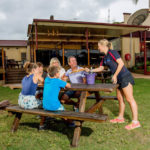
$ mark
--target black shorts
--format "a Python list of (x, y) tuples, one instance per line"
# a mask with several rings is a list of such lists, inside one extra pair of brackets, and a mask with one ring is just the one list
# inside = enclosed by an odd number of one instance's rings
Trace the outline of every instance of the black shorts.
[(134, 81), (134, 79), (132, 75), (130, 74), (127, 75), (123, 77), (121, 77), (123, 78), (119, 80), (121, 81), (118, 81), (119, 86), (118, 89), (121, 89), (127, 87), (129, 83), (133, 85), (135, 84)]

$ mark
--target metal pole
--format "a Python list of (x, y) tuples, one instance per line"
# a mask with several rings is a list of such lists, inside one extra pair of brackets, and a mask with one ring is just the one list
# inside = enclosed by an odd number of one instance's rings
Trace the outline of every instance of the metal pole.
[(147, 56), (146, 43), (146, 31), (144, 31), (144, 74), (147, 74), (147, 65), (146, 64), (147, 60)]
[(86, 34), (86, 48), (88, 51), (88, 67), (90, 64), (90, 52), (88, 42), (88, 29), (87, 27)]
[(64, 68), (65, 64), (65, 57), (64, 59), (65, 55), (64, 57), (65, 52), (64, 47), (64, 43), (62, 43), (62, 53), (63, 65)]
[(35, 36), (36, 46), (34, 50), (34, 62), (36, 62), (36, 50), (38, 50), (38, 42), (37, 29), (37, 21), (35, 24)]
[(131, 68), (133, 63), (132, 50), (132, 33), (130, 33), (130, 53), (131, 57), (130, 68)]
[(2, 47), (2, 61), (3, 73), (3, 79), (5, 83), (5, 59), (4, 61), (5, 57), (4, 59), (5, 55), (4, 57), (4, 51)]

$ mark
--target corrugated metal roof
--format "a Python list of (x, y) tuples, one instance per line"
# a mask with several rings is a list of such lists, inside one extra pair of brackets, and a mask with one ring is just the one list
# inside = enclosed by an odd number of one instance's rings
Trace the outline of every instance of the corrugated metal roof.
[(3, 47), (1, 46), (5, 47), (3, 46), (13, 47), (17, 46), (18, 47), (26, 47), (27, 45), (27, 41), (25, 40), (0, 40), (0, 46)]

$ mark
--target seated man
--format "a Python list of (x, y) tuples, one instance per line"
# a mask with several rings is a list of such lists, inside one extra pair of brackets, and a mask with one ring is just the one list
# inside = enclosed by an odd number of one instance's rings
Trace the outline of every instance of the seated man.
[[(86, 79), (84, 73), (86, 72), (82, 71), (83, 68), (78, 66), (77, 63), (77, 61), (75, 57), (74, 56), (70, 56), (69, 58), (68, 56), (68, 63), (71, 68), (68, 70), (67, 71), (65, 74), (66, 78), (70, 80), (70, 83), (86, 83)], [(69, 104), (74, 105), (74, 109), (78, 108), (79, 103), (79, 99), (81, 92), (79, 91), (68, 91), (66, 92), (65, 92), (61, 98), (61, 103), (65, 104)], [(78, 98), (78, 102), (75, 102), (69, 98), (71, 98), (74, 97)]]

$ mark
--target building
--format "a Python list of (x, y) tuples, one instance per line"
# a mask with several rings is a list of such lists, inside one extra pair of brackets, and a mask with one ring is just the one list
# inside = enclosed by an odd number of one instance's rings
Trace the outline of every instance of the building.
[[(119, 43), (115, 49), (119, 51), (123, 59), (126, 52), (124, 52), (125, 49), (130, 50), (132, 45), (134, 50), (132, 56), (133, 57), (135, 52), (140, 52), (139, 38), (132, 38), (131, 46), (129, 43), (131, 41), (126, 36), (126, 35), (140, 31), (143, 32), (149, 28), (148, 26), (131, 25), (121, 24), (113, 24), (103, 23), (91, 22), (71, 21), (44, 19), (33, 19), (33, 23), (28, 26), (28, 42), (30, 46), (30, 59), (35, 62), (40, 61), (45, 65), (49, 65), (49, 60), (53, 57), (58, 57), (64, 67), (67, 65), (67, 57), (74, 54), (77, 58), (79, 65), (88, 66), (88, 67), (93, 66), (98, 66), (100, 62), (102, 56), (97, 49), (98, 49), (97, 44), (99, 40), (105, 38), (115, 43), (116, 43), (116, 38)], [(131, 60), (131, 62), (125, 64), (130, 66), (134, 66), (135, 62)]]
[[(29, 60), (29, 50), (27, 50), (27, 41), (23, 40), (0, 40), (0, 78), (1, 82), (3, 82), (9, 78), (11, 73), (11, 68), (13, 69), (17, 69), (13, 72), (17, 73), (14, 76), (17, 78), (19, 70), (19, 68), (22, 68), (24, 61)], [(11, 77), (10, 81), (12, 79)]]
[(12, 60), (12, 59), (16, 61), (22, 61), (27, 60), (29, 56), (27, 55), (29, 55), (27, 49), (27, 41), (25, 40), (0, 40), (0, 48), (4, 48), (3, 49), (5, 53), (5, 56), (7, 61)]
[[(126, 40), (130, 41), (131, 37), (133, 40), (133, 38), (140, 42), (139, 43), (140, 49), (137, 51), (136, 51), (133, 53), (134, 49), (135, 48), (130, 48), (130, 50), (126, 51), (127, 50), (123, 50), (126, 54), (127, 52), (131, 53), (131, 52), (135, 55), (134, 56), (133, 61), (136, 62), (135, 68), (136, 67), (141, 68), (142, 71), (143, 69), (144, 74), (150, 74), (150, 32), (149, 27), (147, 30), (146, 28), (144, 32), (138, 31), (127, 36), (126, 35)], [(124, 13), (124, 24), (132, 25), (149, 26), (150, 26), (150, 10), (148, 9), (141, 9), (132, 14), (128, 13)]]
[[(28, 25), (28, 33), (27, 31), (28, 41), (18, 40), (0, 40), (1, 58), (2, 65), (1, 74), (3, 74), (3, 80), (5, 80), (4, 76), (10, 73), (10, 70), (6, 71), (10, 66), (16, 68), (22, 67), (24, 61), (28, 60), (32, 62), (36, 62), (38, 61), (43, 62), (44, 66), (48, 66), (49, 62), (52, 57), (58, 57), (63, 67), (68, 67), (67, 58), (71, 55), (77, 56), (76, 57), (79, 65), (91, 67), (98, 66), (104, 54), (100, 54), (98, 50), (98, 41), (103, 38), (110, 40), (114, 44), (114, 49), (118, 50), (124, 61), (127, 67), (134, 67), (136, 60), (136, 54), (140, 54), (144, 55), (145, 64), (144, 67), (147, 68), (146, 63), (146, 53), (147, 55), (146, 46), (146, 40), (148, 31), (150, 26), (135, 24), (120, 24), (101, 23), (95, 22), (72, 21), (58, 20), (54, 20), (54, 16), (49, 19), (33, 19), (33, 23)], [(126, 61), (125, 57), (126, 53), (131, 55), (131, 60)], [(20, 82), (22, 72), (20, 71), (20, 76), (18, 72), (18, 82)], [(10, 82), (14, 78), (14, 82), (16, 82), (16, 77), (15, 75), (11, 77)], [(129, 19), (128, 14), (124, 14), (125, 20)]]

